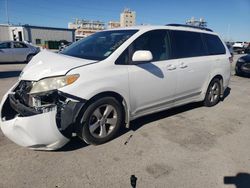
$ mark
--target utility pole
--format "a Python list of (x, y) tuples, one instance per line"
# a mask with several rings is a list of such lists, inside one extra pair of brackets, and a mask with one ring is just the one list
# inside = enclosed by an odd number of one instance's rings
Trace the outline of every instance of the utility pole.
[(228, 24), (227, 31), (227, 41), (231, 40), (229, 39), (230, 37), (230, 26), (232, 25)]
[(6, 16), (7, 22), (9, 24), (10, 23), (9, 20), (8, 5), (8, 0), (5, 0)]

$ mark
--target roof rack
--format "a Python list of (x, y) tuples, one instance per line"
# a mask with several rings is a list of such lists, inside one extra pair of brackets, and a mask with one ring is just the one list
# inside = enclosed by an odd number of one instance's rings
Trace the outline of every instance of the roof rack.
[(195, 26), (183, 24), (166, 24), (166, 26), (170, 26), (183, 27), (193, 28), (202, 30), (209, 31), (213, 32), (214, 31), (208, 28), (206, 28)]

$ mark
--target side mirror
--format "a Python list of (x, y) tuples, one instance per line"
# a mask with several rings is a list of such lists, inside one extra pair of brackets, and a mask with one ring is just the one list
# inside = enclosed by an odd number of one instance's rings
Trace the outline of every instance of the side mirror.
[(146, 63), (144, 62), (149, 62), (153, 60), (153, 57), (151, 52), (146, 50), (139, 50), (135, 52), (134, 53), (132, 57), (132, 61), (138, 63), (142, 62)]

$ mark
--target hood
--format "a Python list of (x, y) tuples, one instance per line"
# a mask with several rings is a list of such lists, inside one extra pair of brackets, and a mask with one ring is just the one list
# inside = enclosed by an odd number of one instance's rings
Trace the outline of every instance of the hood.
[(20, 79), (25, 80), (29, 80), (36, 81), (46, 77), (50, 77), (54, 76), (65, 75), (68, 71), (72, 69), (80, 66), (84, 66), (96, 62), (95, 60), (89, 60), (77, 58), (56, 53), (47, 51), (48, 50), (43, 50), (43, 51), (39, 53), (35, 56), (32, 59), (26, 66), (23, 70), (21, 74)]

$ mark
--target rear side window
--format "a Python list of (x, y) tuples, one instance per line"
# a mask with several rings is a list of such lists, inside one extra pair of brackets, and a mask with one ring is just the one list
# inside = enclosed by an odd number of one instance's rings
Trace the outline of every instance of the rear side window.
[(203, 34), (204, 38), (208, 51), (209, 55), (214, 55), (225, 54), (226, 52), (225, 48), (223, 44), (219, 38), (218, 36), (209, 34)]
[(173, 42), (172, 47), (173, 45), (173, 54), (174, 58), (185, 58), (192, 57), (203, 56), (207, 55), (207, 53), (204, 45), (202, 39), (201, 33), (196, 32), (180, 31), (172, 31)]
[(14, 42), (14, 48), (26, 48), (28, 47), (24, 44), (19, 42)]

